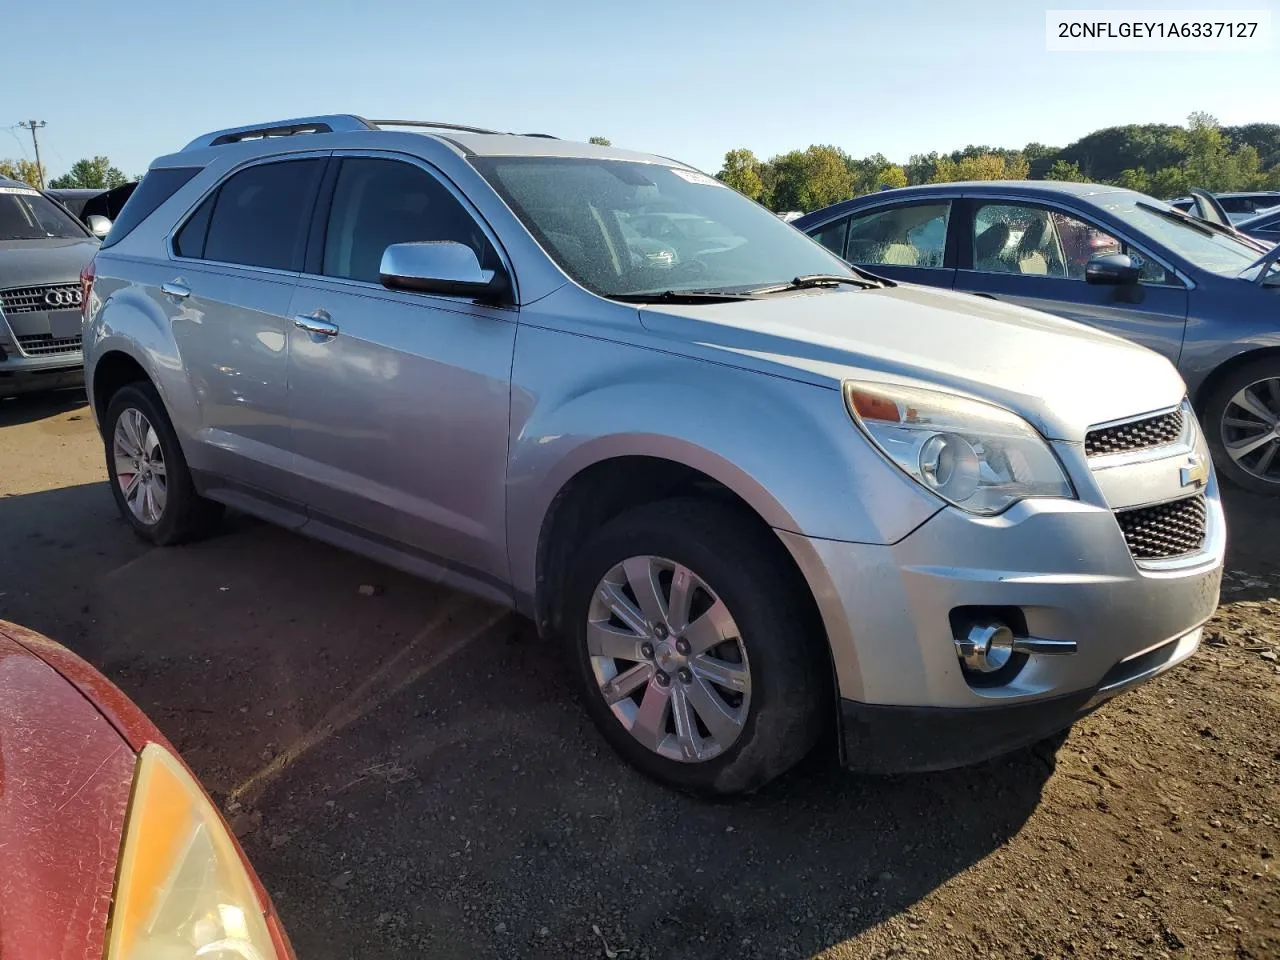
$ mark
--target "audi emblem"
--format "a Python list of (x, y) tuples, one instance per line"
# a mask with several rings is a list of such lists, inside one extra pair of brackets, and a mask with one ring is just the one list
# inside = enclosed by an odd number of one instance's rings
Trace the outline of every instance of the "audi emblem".
[(74, 288), (72, 289), (52, 289), (45, 292), (44, 301), (47, 306), (54, 308), (72, 307), (82, 305), (83, 295), (80, 289)]

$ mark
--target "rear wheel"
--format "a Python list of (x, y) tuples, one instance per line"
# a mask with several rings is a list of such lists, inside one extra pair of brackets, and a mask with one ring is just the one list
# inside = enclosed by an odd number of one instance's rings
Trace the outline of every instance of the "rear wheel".
[(150, 384), (140, 382), (123, 387), (110, 398), (104, 420), (107, 467), (113, 494), (123, 518), (140, 537), (158, 545), (170, 545), (205, 536), (215, 528), (222, 512), (222, 506), (197, 494), (175, 433), (157, 393)]
[(676, 500), (641, 506), (604, 525), (583, 546), (573, 574), (566, 614), (588, 709), (603, 735), (624, 758), (649, 775), (672, 786), (702, 794), (731, 795), (756, 789), (789, 769), (811, 750), (820, 734), (828, 698), (825, 648), (796, 574), (780, 561), (772, 534), (731, 509), (712, 502)]
[(1204, 410), (1205, 427), (1219, 473), (1238, 486), (1260, 494), (1280, 495), (1280, 358), (1267, 357), (1243, 366), (1227, 375), (1209, 397)]

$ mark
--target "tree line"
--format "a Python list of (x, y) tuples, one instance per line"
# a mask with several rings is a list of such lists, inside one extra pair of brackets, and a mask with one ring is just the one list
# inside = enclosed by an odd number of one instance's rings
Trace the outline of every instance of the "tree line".
[[(1192, 113), (1186, 125), (1134, 124), (1097, 130), (1062, 148), (1032, 142), (1019, 149), (972, 145), (947, 153), (914, 154), (904, 163), (894, 163), (879, 152), (859, 159), (837, 145), (817, 144), (760, 161), (749, 148), (728, 150), (718, 179), (776, 211), (810, 211), (844, 199), (887, 188), (968, 180), (1024, 179), (1111, 183), (1167, 199), (1186, 194), (1194, 186), (1217, 192), (1280, 188), (1280, 124), (1260, 123), (1223, 127), (1208, 113)], [(50, 188), (113, 188), (130, 180), (105, 155), (77, 160), (66, 173), (46, 183)], [(32, 184), (44, 180), (33, 161), (0, 159), (0, 175)], [(592, 136), (589, 142), (610, 146), (608, 138)]]
[(894, 163), (879, 152), (860, 159), (836, 145), (818, 144), (760, 161), (749, 148), (728, 150), (717, 178), (777, 212), (815, 210), (835, 202), (879, 190), (919, 184), (975, 180), (1026, 179), (1110, 183), (1170, 200), (1198, 187), (1215, 192), (1268, 189), (1280, 190), (1280, 124), (1259, 123), (1223, 127), (1211, 114), (1191, 113), (1187, 125), (1134, 124), (1097, 130), (1062, 148), (1031, 142), (1019, 150), (973, 145), (948, 153), (913, 154), (905, 163)]
[(43, 166), (38, 167), (34, 161), (26, 159), (0, 159), (0, 176), (16, 180), (35, 186), (42, 184), (51, 189), (76, 188), (110, 189), (127, 183), (131, 180), (105, 156), (100, 155), (90, 158), (83, 158), (75, 162), (68, 172), (51, 180), (47, 180), (46, 171)]

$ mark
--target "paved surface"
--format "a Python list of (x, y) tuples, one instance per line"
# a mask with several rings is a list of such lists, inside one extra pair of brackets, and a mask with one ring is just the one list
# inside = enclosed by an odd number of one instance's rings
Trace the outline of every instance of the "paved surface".
[(0, 615), (60, 639), (96, 664), (134, 697), (182, 751), (226, 810), (275, 899), (301, 958), (834, 956), (1280, 956), (1276, 871), (1280, 705), (1275, 628), (1280, 579), (1280, 509), (1263, 501), (1234, 498), (1229, 602), (1193, 663), (1119, 700), (1077, 725), (1067, 740), (970, 770), (901, 779), (858, 779), (818, 761), (744, 803), (711, 805), (676, 796), (631, 773), (602, 743), (579, 708), (560, 657), (512, 615), (248, 519), (234, 518), (214, 540), (180, 549), (147, 550), (117, 518), (105, 481), (100, 445), (81, 398), (0, 400)]

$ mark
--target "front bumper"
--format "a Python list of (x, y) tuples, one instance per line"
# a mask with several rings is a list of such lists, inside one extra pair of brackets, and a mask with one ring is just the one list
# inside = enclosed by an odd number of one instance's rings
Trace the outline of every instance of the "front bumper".
[(0, 397), (82, 386), (84, 382), (83, 355), (80, 349), (42, 355), (26, 355), (0, 315)]
[[(1191, 556), (1146, 565), (1133, 560), (1115, 515), (1114, 479), (1092, 479), (1081, 457), (1070, 469), (1080, 500), (1025, 500), (996, 518), (979, 518), (947, 506), (896, 545), (843, 543), (779, 532), (810, 584), (826, 627), (843, 709), (846, 754), (849, 766), (885, 771), (941, 768), (965, 764), (1033, 742), (1067, 725), (1098, 702), (1183, 661), (1198, 647), (1201, 627), (1216, 609), (1225, 547), (1225, 525), (1215, 477), (1204, 490), (1208, 516), (1203, 547)], [(1028, 636), (1076, 643), (1071, 655), (1029, 654), (1017, 676), (998, 686), (971, 684), (958, 659), (952, 615), (959, 608), (1015, 610)], [(1154, 467), (1146, 463), (1125, 474), (1143, 481)], [(1167, 460), (1163, 474), (1179, 475)]]

